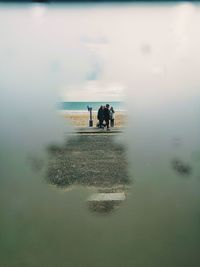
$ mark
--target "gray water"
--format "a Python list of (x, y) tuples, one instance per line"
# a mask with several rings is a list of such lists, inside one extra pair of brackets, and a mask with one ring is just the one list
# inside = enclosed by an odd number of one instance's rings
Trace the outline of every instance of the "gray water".
[[(200, 42), (198, 32), (200, 8), (194, 4), (181, 3), (170, 5), (132, 5), (70, 6), (0, 6), (0, 33), (1, 37), (0, 50), (1, 59), (0, 68), (0, 117), (1, 121), (0, 184), (0, 265), (5, 267), (32, 266), (108, 266), (137, 266), (164, 266), (190, 266), (195, 267), (200, 265), (199, 246), (200, 209), (199, 204), (200, 178), (199, 162), (200, 158), (199, 133), (199, 49)], [(72, 90), (86, 90), (88, 73), (92, 71), (97, 60), (101, 66), (101, 72), (96, 75), (97, 79), (93, 95), (98, 95), (99, 86), (108, 85), (110, 98), (122, 94), (126, 99), (128, 114), (127, 128), (118, 141), (127, 148), (129, 178), (132, 182), (127, 193), (127, 197), (117, 210), (109, 214), (95, 214), (88, 209), (86, 201), (94, 189), (80, 185), (64, 190), (48, 184), (45, 179), (46, 167), (48, 163), (47, 146), (54, 144), (62, 146), (69, 138), (67, 133), (71, 132), (70, 123), (60, 117), (56, 112), (56, 103), (63, 97), (63, 93)], [(174, 161), (178, 162), (175, 167)]]

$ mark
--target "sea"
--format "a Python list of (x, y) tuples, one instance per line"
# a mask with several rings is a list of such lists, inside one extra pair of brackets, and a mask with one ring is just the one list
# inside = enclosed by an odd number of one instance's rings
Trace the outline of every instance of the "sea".
[(102, 102), (98, 101), (100, 102), (60, 102), (58, 105), (58, 109), (67, 112), (73, 111), (74, 112), (88, 112), (88, 107), (91, 107), (93, 111), (98, 111), (98, 110), (101, 105), (106, 106), (104, 105), (108, 104), (113, 107), (115, 111), (124, 111), (125, 109), (125, 104), (126, 103), (117, 101), (107, 102)]

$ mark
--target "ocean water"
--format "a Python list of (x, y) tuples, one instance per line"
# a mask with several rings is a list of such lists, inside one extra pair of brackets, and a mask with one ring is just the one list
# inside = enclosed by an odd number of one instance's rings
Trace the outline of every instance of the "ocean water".
[(113, 107), (116, 111), (121, 111), (125, 109), (125, 105), (124, 102), (119, 102), (116, 101), (112, 102), (60, 102), (58, 106), (58, 108), (62, 110), (83, 111), (87, 111), (87, 106), (92, 107), (93, 111), (97, 111), (101, 105), (106, 106), (104, 105), (108, 104)]

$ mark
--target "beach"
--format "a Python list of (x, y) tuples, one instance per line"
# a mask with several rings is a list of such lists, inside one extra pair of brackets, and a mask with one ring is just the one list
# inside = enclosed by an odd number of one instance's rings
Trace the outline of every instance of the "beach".
[[(72, 111), (68, 111), (63, 114), (64, 118), (68, 119), (74, 126), (83, 127), (84, 127), (88, 126), (89, 116), (89, 112), (85, 112), (77, 111), (79, 112)], [(123, 111), (116, 111), (115, 114), (115, 127), (121, 127), (125, 125), (126, 123), (126, 118), (127, 116), (125, 112)], [(97, 118), (97, 111), (93, 112), (93, 124), (94, 128), (96, 126), (98, 121)]]

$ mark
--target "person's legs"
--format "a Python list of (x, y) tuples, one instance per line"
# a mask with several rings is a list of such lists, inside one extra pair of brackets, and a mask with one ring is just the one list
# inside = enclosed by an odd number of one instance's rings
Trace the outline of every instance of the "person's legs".
[(111, 119), (111, 127), (114, 127), (114, 119)]
[(106, 123), (107, 131), (109, 128), (109, 118), (108, 120), (107, 118)]
[(101, 128), (105, 127), (103, 125), (103, 120), (98, 121), (100, 122), (100, 128)]

